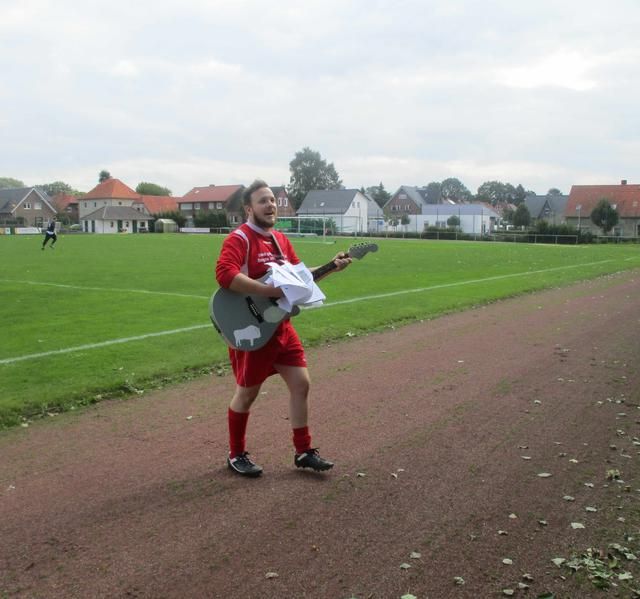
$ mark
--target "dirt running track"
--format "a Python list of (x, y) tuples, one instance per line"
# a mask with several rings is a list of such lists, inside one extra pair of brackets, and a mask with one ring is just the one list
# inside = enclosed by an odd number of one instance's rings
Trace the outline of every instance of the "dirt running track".
[[(249, 450), (266, 471), (262, 479), (244, 480), (225, 469), (227, 404), (234, 384), (230, 376), (214, 377), (52, 418), (0, 434), (0, 597), (85, 598), (90, 597), (201, 598), (399, 598), (409, 592), (420, 599), (496, 597), (513, 587), (516, 596), (533, 597), (550, 590), (558, 597), (598, 597), (604, 593), (551, 563), (551, 558), (623, 541), (625, 533), (638, 532), (640, 490), (637, 437), (640, 433), (640, 272), (634, 271), (516, 299), (308, 351), (312, 379), (312, 432), (323, 453), (338, 463), (332, 472), (321, 475), (294, 470), (283, 386), (276, 378), (268, 383), (250, 418)], [(605, 479), (610, 468), (619, 468), (625, 484)], [(523, 573), (532, 574), (529, 591), (516, 590)], [(585, 529), (572, 530), (571, 522), (583, 522)], [(607, 596), (627, 596), (619, 588)]]

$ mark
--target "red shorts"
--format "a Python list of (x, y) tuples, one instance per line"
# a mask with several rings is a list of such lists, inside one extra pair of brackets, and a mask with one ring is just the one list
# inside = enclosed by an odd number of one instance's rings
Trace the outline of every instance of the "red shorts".
[(307, 365), (303, 346), (291, 322), (287, 319), (280, 326), (269, 342), (263, 347), (255, 351), (242, 351), (229, 348), (229, 355), (237, 384), (243, 387), (250, 387), (261, 384), (270, 376), (278, 372), (273, 365), (280, 365), (306, 367)]

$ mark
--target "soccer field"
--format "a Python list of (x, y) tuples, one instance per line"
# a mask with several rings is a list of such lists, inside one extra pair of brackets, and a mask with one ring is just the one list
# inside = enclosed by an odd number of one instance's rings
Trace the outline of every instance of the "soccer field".
[[(0, 286), (3, 329), (0, 347), (0, 427), (16, 424), (21, 418), (89, 403), (104, 397), (139, 392), (217, 367), (224, 368), (227, 362), (226, 347), (208, 320), (208, 299), (217, 287), (214, 275), (215, 262), (223, 237), (211, 235), (169, 235), (62, 235), (54, 250), (40, 251), (41, 237), (28, 236), (0, 236)], [(321, 308), (305, 310), (294, 321), (305, 345), (362, 334), (391, 325), (423, 319), (518, 294), (640, 266), (640, 249), (633, 245), (559, 246), (480, 242), (457, 242), (377, 239), (380, 249), (341, 273), (320, 282), (328, 301)], [(300, 257), (310, 267), (325, 263), (356, 240), (338, 239), (334, 245), (306, 239), (291, 239)]]

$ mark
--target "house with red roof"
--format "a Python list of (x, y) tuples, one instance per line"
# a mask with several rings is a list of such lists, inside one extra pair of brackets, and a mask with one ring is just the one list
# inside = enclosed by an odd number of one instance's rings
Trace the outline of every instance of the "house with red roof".
[(590, 214), (601, 199), (606, 199), (618, 213), (619, 217), (618, 225), (613, 229), (612, 234), (624, 237), (640, 237), (640, 184), (629, 184), (623, 179), (619, 185), (575, 185), (571, 188), (565, 210), (566, 223), (584, 231), (590, 231), (595, 234), (602, 234), (602, 230), (591, 222)]
[(242, 220), (238, 220), (237, 214), (229, 214), (228, 211), (231, 206), (242, 205), (241, 195), (245, 187), (244, 185), (212, 185), (214, 184), (203, 187), (194, 187), (178, 201), (179, 211), (186, 216), (188, 224), (191, 226), (196, 216), (204, 215), (210, 212), (223, 212), (227, 214), (228, 221), (231, 226), (241, 224)]
[(139, 195), (139, 202), (134, 202), (133, 206), (135, 209), (139, 209), (144, 213), (150, 215), (155, 215), (170, 212), (178, 212), (178, 198), (171, 196)]
[(74, 195), (68, 194), (61, 192), (52, 197), (52, 201), (59, 215), (64, 215), (70, 224), (75, 224), (79, 223), (79, 215), (78, 198)]
[(109, 178), (99, 184), (83, 197), (78, 200), (79, 219), (83, 231), (100, 233), (136, 232), (149, 230), (149, 223), (154, 220), (152, 215), (170, 211), (178, 211), (178, 198), (167, 196), (152, 196), (139, 194), (118, 179)]

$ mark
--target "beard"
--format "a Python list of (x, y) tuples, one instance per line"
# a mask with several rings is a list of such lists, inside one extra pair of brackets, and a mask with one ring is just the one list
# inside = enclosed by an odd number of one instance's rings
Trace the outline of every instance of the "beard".
[(267, 220), (260, 217), (254, 213), (253, 218), (254, 224), (263, 229), (267, 230), (273, 228), (275, 221), (277, 217), (274, 214), (274, 218), (273, 222)]

